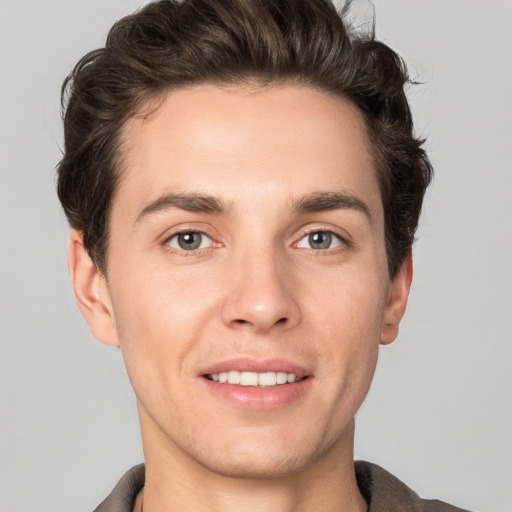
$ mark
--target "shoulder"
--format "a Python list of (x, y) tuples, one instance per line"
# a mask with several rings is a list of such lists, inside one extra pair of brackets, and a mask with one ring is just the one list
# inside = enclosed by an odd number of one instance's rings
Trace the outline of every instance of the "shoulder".
[(420, 498), (417, 494), (397, 478), (379, 466), (365, 461), (355, 461), (356, 478), (361, 492), (369, 504), (368, 512), (464, 512), (469, 512), (467, 511), (437, 500), (428, 500)]

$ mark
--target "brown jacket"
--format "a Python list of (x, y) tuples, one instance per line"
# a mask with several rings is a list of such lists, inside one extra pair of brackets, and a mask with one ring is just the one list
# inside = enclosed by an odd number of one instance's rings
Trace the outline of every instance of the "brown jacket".
[[(437, 500), (425, 500), (421, 498), (398, 479), (377, 465), (362, 461), (356, 461), (355, 466), (357, 482), (361, 492), (369, 505), (368, 512), (468, 512)], [(144, 485), (145, 475), (145, 464), (139, 464), (131, 469), (123, 476), (110, 495), (96, 508), (94, 512), (132, 512), (136, 496)]]

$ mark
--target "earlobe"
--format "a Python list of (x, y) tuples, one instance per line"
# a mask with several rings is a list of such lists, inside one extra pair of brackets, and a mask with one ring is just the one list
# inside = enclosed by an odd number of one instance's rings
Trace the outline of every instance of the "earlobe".
[(77, 304), (95, 338), (106, 345), (119, 346), (117, 333), (110, 294), (105, 277), (92, 261), (84, 246), (82, 234), (75, 230), (71, 230), (69, 238), (68, 255), (68, 266)]
[(381, 332), (380, 343), (384, 345), (389, 344), (395, 340), (398, 334), (400, 322), (405, 312), (407, 301), (412, 280), (413, 269), (412, 258), (412, 253), (410, 250), (399, 271), (391, 282), (388, 300), (384, 311)]

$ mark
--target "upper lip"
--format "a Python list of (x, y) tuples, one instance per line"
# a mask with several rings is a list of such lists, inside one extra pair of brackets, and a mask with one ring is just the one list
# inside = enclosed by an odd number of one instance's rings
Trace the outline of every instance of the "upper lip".
[(260, 373), (269, 372), (283, 372), (295, 374), (297, 378), (302, 378), (310, 375), (307, 369), (300, 365), (290, 360), (277, 358), (271, 359), (260, 359), (244, 357), (240, 357), (213, 363), (201, 369), (199, 373), (201, 376), (221, 373), (231, 371), (243, 371)]

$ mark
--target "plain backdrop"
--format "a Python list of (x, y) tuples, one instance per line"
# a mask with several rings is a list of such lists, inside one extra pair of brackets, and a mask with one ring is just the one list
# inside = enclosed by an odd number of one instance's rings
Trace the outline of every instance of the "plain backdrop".
[[(413, 77), (424, 83), (409, 90), (418, 133), (428, 137), (428, 149), (437, 174), (428, 195), (415, 249), (415, 275), (408, 310), (397, 342), (382, 349), (372, 390), (357, 416), (356, 456), (381, 464), (425, 497), (436, 497), (481, 512), (511, 511), (512, 455), (512, 268), (512, 2), (508, 0), (375, 0), (378, 36), (405, 57)], [(93, 339), (76, 306), (68, 279), (66, 263), (67, 226), (55, 194), (55, 170), (62, 143), (59, 100), (60, 84), (79, 57), (102, 44), (112, 22), (145, 3), (132, 0), (0, 0), (0, 337), (0, 512), (90, 511), (105, 497), (126, 469), (142, 460), (135, 404), (118, 349), (108, 349)], [(355, 1), (356, 11), (368, 19), (373, 11), (366, 0)]]

